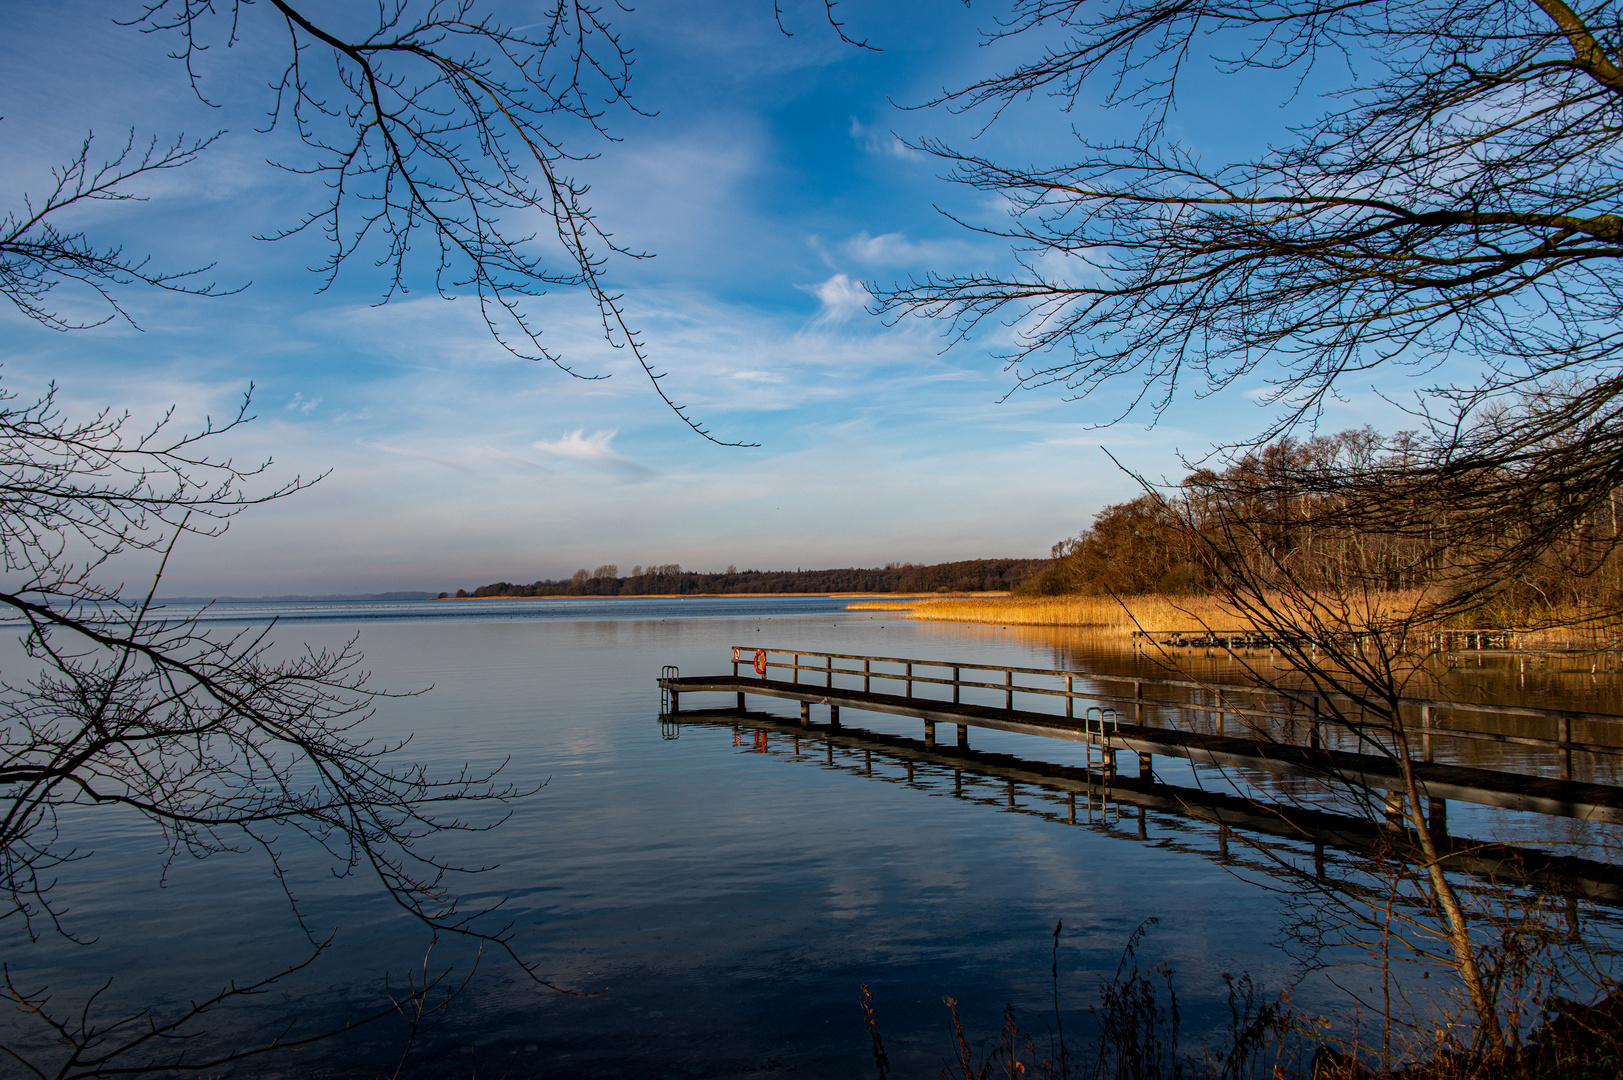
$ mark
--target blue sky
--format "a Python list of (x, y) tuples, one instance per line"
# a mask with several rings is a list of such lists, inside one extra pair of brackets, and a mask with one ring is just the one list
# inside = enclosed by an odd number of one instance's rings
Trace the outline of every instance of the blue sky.
[[(204, 57), (204, 84), (218, 108), (197, 101), (165, 41), (114, 24), (138, 11), (131, 2), (6, 3), (0, 67), (0, 201), (13, 208), (93, 130), (99, 143), (227, 132), (196, 164), (147, 185), (147, 202), (96, 208), (75, 223), (170, 267), (217, 263), (213, 277), (241, 293), (211, 300), (131, 291), (125, 298), (140, 323), (58, 335), (0, 311), (0, 355), (7, 387), (28, 393), (55, 379), (74, 411), (113, 406), (150, 418), (172, 403), (182, 424), (228, 413), (251, 381), (258, 420), (229, 438), (236, 458), (274, 457), (274, 478), (330, 473), (310, 491), (242, 516), (222, 539), (184, 543), (163, 591), (172, 595), (445, 589), (567, 575), (579, 567), (677, 562), (694, 569), (815, 567), (1045, 554), (1050, 544), (1085, 527), (1096, 509), (1136, 491), (1099, 446), (1153, 476), (1179, 474), (1178, 459), (1263, 426), (1254, 385), (1180, 403), (1152, 430), (1144, 417), (1099, 430), (1118, 402), (1010, 390), (995, 332), (948, 350), (938, 324), (884, 325), (863, 311), (862, 281), (1007, 264), (1007, 248), (948, 221), (936, 208), (995, 225), (1001, 208), (939, 179), (940, 167), (892, 137), (943, 136), (1025, 164), (1065, 160), (1077, 129), (1098, 137), (1130, 137), (1138, 118), (1085, 99), (1067, 114), (1042, 99), (1015, 110), (977, 139), (982, 118), (896, 108), (1008, 64), (1010, 48), (982, 48), (977, 33), (1000, 8), (951, 0), (850, 0), (840, 9), (880, 53), (841, 44), (821, 21), (821, 3), (787, 5), (788, 38), (773, 24), (770, 0), (713, 3), (649, 0), (615, 19), (638, 58), (632, 94), (649, 116), (610, 114), (615, 143), (572, 143), (601, 153), (575, 170), (594, 185), (590, 202), (619, 241), (656, 257), (612, 262), (608, 272), (675, 396), (723, 438), (760, 443), (759, 449), (724, 449), (698, 439), (666, 411), (629, 358), (605, 345), (585, 297), (557, 291), (530, 306), (550, 345), (581, 371), (611, 377), (589, 383), (511, 356), (491, 342), (471, 304), (422, 289), (378, 308), (383, 279), (360, 260), (323, 294), (307, 268), (323, 254), (315, 240), (257, 241), (321, 198), (315, 181), (272, 169), (265, 159), (297, 154), (285, 131), (259, 133), (278, 45), (267, 10), (247, 8), (244, 42)], [(1212, 75), (1174, 116), (1174, 132), (1211, 156), (1253, 152), (1288, 120), (1265, 84)], [(1392, 426), (1389, 410), (1354, 386), (1325, 424)], [(495, 6), (521, 24), (524, 4)]]

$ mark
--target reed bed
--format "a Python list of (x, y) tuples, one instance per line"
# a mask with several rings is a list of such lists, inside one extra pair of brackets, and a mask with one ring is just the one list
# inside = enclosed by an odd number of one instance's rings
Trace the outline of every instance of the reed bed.
[[(1054, 627), (1088, 631), (1089, 636), (1129, 638), (1136, 630), (1159, 634), (1187, 631), (1240, 634), (1254, 631), (1256, 626), (1214, 596), (1183, 596), (1141, 595), (1122, 598), (1080, 595), (1055, 597), (903, 597), (854, 601), (847, 610), (904, 611), (910, 620)], [(1623, 650), (1623, 631), (1614, 620), (1597, 620), (1580, 611), (1549, 610), (1535, 617), (1529, 613), (1497, 613), (1472, 625), (1411, 626), (1408, 631), (1426, 637), (1445, 629), (1458, 634), (1478, 630), (1492, 637), (1493, 646), (1529, 650)], [(1325, 600), (1329, 608), (1342, 610), (1345, 627), (1356, 630), (1403, 618), (1424, 607), (1427, 598), (1421, 591), (1396, 591)], [(1462, 638), (1449, 638), (1457, 646)]]
[(1134, 630), (1162, 632), (1204, 627), (1221, 632), (1241, 632), (1252, 628), (1213, 597), (1170, 597), (1153, 595), (1122, 598), (1081, 596), (1018, 598), (935, 598), (858, 601), (847, 605), (849, 610), (905, 611), (910, 619), (1007, 625), (1078, 627), (1129, 637)]

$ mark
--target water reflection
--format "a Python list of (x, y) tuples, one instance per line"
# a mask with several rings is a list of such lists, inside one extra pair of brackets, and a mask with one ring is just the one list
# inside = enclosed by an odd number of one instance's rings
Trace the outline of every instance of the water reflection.
[[(1086, 827), (1106, 835), (1129, 837), (1279, 880), (1288, 869), (1326, 881), (1327, 875), (1369, 874), (1372, 861), (1390, 858), (1392, 834), (1387, 828), (1359, 817), (1318, 810), (1298, 799), (1286, 802), (1181, 785), (1013, 755), (953, 747), (932, 747), (921, 740), (851, 727), (805, 726), (764, 713), (717, 710), (688, 712), (660, 720), (662, 732), (688, 724), (732, 728), (732, 745), (782, 760), (840, 771), (884, 784), (898, 784), (929, 797), (947, 797), (996, 810), (1023, 814), (1061, 825)], [(1440, 838), (1450, 870), (1496, 883), (1526, 885), (1623, 909), (1623, 869), (1609, 862), (1551, 853), (1534, 847), (1484, 842), (1455, 836)], [(1264, 851), (1270, 856), (1246, 858), (1245, 851)]]

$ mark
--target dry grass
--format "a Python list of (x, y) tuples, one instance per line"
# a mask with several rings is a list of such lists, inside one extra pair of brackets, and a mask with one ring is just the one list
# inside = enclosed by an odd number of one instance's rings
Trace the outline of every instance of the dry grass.
[(894, 599), (855, 602), (847, 606), (851, 610), (905, 611), (914, 620), (1087, 628), (1103, 633), (1127, 636), (1137, 629), (1160, 632), (1206, 626), (1219, 631), (1242, 631), (1250, 627), (1213, 597), (1168, 597), (1152, 595), (1123, 598), (1080, 596), (1028, 598), (948, 598)]
[[(1136, 629), (1154, 633), (1200, 630), (1222, 633), (1242, 633), (1254, 629), (1251, 623), (1213, 596), (1174, 597), (1147, 595), (1122, 598), (1087, 596), (1025, 598), (999, 597), (899, 597), (859, 601), (847, 605), (849, 610), (904, 611), (911, 620), (1051, 627), (1088, 631), (1089, 636), (1129, 637)], [(1623, 643), (1623, 629), (1610, 620), (1602, 622), (1575, 610), (1545, 612), (1535, 629), (1529, 616), (1514, 634), (1513, 647), (1536, 650), (1618, 649)], [(1340, 609), (1342, 618), (1333, 620), (1352, 628), (1366, 627), (1388, 619), (1400, 619), (1424, 607), (1425, 595), (1415, 590), (1325, 600), (1329, 607), (1318, 612), (1323, 619), (1330, 609)], [(1501, 618), (1489, 621), (1502, 626), (1506, 620)]]

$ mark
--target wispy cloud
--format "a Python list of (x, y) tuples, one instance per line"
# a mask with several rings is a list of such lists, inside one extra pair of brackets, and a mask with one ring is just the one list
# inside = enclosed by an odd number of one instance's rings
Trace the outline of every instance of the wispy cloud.
[(851, 138), (868, 152), (917, 161), (925, 160), (925, 155), (904, 143), (894, 132), (865, 124), (853, 116), (849, 129)]
[(295, 392), (291, 400), (286, 403), (285, 408), (292, 411), (296, 411), (308, 416), (324, 399), (319, 396), (314, 398), (306, 399), (301, 392)]
[(462, 472), (474, 471), (466, 465), (443, 457), (411, 449), (379, 443), (357, 440), (357, 445), (389, 454), (438, 464)]
[(599, 430), (588, 436), (583, 429), (577, 429), (558, 439), (537, 441), (531, 444), (532, 448), (557, 457), (608, 466), (623, 474), (645, 478), (655, 475), (655, 471), (615, 451), (611, 444), (618, 430)]

